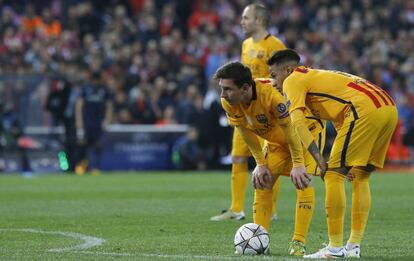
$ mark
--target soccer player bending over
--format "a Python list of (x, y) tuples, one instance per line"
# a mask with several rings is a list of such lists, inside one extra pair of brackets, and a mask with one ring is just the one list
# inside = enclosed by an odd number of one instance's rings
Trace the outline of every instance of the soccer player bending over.
[[(295, 51), (290, 49), (279, 51), (273, 55), (268, 62), (272, 74), (275, 78), (279, 87), (281, 85), (286, 96), (292, 123), (303, 144), (314, 157), (322, 169), (326, 169), (326, 165), (313, 137), (305, 124), (304, 113), (310, 112), (321, 119), (333, 121), (338, 133), (333, 145), (326, 173), (321, 175), (325, 183), (326, 194), (325, 203), (327, 218), (329, 241), (329, 245), (313, 254), (303, 256), (307, 258), (331, 258), (360, 257), (360, 246), (364, 233), (371, 204), (371, 197), (368, 179), (371, 173), (377, 168), (383, 167), (387, 149), (398, 120), (397, 111), (395, 104), (391, 97), (379, 87), (360, 77), (343, 72), (308, 68), (300, 65), (300, 57)], [(345, 248), (343, 242), (343, 227), (346, 201), (344, 183), (346, 178), (352, 180), (352, 199), (351, 232)]]
[[(250, 4), (244, 8), (240, 24), (243, 31), (247, 38), (243, 41), (241, 53), (241, 62), (248, 67), (251, 71), (253, 78), (269, 78), (270, 74), (267, 61), (273, 53), (279, 50), (286, 49), (285, 45), (277, 38), (268, 32), (267, 27), (269, 23), (270, 17), (269, 13), (266, 7), (260, 4)], [(232, 144), (232, 153), (231, 196), (231, 205), (229, 209), (225, 210), (221, 214), (211, 218), (212, 221), (218, 221), (230, 219), (237, 220), (245, 219), (245, 215), (243, 210), (244, 206), (245, 191), (248, 183), (248, 158), (252, 156), (247, 145), (242, 138), (237, 129), (234, 129)], [(281, 183), (279, 178), (273, 188), (272, 220), (277, 220), (276, 205)]]
[[(246, 66), (239, 62), (230, 62), (219, 68), (214, 77), (219, 80), (219, 85), (221, 89), (221, 103), (227, 114), (229, 123), (237, 129), (248, 146), (254, 157), (257, 165), (253, 173), (253, 183), (255, 191), (253, 210), (254, 223), (259, 224), (269, 230), (272, 207), (272, 187), (280, 175), (290, 175), (295, 178), (295, 182), (297, 189), (297, 195), (295, 225), (294, 235), (289, 250), (290, 255), (305, 255), (305, 243), (306, 237), (313, 213), (315, 197), (313, 185), (311, 185), (312, 175), (307, 173), (315, 174), (317, 165), (310, 153), (304, 153), (298, 136), (291, 126), (289, 115), (283, 95), (272, 85), (272, 79), (253, 79), (250, 69)], [(315, 126), (313, 120), (310, 125), (317, 139), (323, 126)], [(263, 138), (265, 142), (263, 153), (259, 142), (256, 136)]]

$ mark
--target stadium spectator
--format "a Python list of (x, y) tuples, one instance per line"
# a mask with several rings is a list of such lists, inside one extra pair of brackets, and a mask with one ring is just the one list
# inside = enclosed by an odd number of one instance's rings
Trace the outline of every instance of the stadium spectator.
[(179, 169), (186, 170), (205, 169), (206, 166), (204, 158), (203, 152), (198, 143), (198, 139), (199, 135), (197, 128), (190, 127), (186, 134), (179, 139), (178, 139), (173, 148), (173, 154), (177, 155), (178, 161), (177, 159)]
[[(162, 75), (168, 83), (173, 82), (177, 84), (177, 93), (173, 95), (173, 103), (177, 110), (189, 85), (195, 84), (203, 96), (207, 91), (209, 75), (219, 61), (240, 59), (240, 43), (245, 36), (239, 26), (240, 17), (236, 14), (241, 13), (245, 2), (233, 0), (227, 1), (218, 0), (202, 1), (179, 0), (165, 1), (138, 0), (122, 1), (76, 1), (44, 0), (40, 1), (24, 1), (25, 5), (20, 1), (0, 1), (0, 74), (17, 73), (26, 75), (51, 73), (62, 60), (71, 64), (80, 72), (91, 67), (102, 69), (102, 74), (116, 76), (125, 79), (121, 90), (128, 96), (136, 86), (147, 100), (137, 108), (129, 95), (128, 100), (133, 123), (155, 123), (161, 116), (156, 95), (152, 100), (148, 99), (157, 76)], [(309, 1), (287, 0), (283, 1), (265, 1), (270, 13), (269, 32), (280, 37), (286, 45), (299, 51), (307, 65), (345, 71), (362, 76), (373, 82), (382, 82), (399, 103), (395, 93), (400, 92), (413, 100), (414, 86), (414, 54), (412, 47), (414, 36), (411, 29), (414, 24), (412, 3), (408, 1)], [(61, 32), (56, 39), (44, 38), (34, 32), (45, 8), (50, 10), (52, 21), (60, 22)]]

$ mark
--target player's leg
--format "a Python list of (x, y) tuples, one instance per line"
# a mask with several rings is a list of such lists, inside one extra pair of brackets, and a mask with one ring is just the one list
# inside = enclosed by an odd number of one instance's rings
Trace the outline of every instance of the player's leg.
[(90, 157), (89, 155), (90, 163), (90, 171), (91, 175), (96, 176), (100, 175), (100, 166), (101, 148), (101, 144), (100, 137), (97, 137), (97, 138), (93, 140), (91, 145), (90, 152)]
[(253, 208), (253, 219), (254, 223), (261, 225), (269, 231), (271, 217), (272, 203), (273, 205), (272, 197), (273, 191), (269, 189), (264, 190), (262, 189), (255, 189)]
[(278, 219), (277, 210), (277, 204), (279, 196), (281, 185), (282, 180), (280, 177), (275, 183), (272, 190), (273, 190), (272, 197), (272, 204), (271, 219), (272, 221), (276, 221)]
[(303, 190), (296, 190), (297, 193), (296, 204), (295, 221), (293, 237), (291, 242), (289, 246), (289, 255), (303, 256), (305, 254), (306, 250), (305, 246), (306, 242), (306, 238), (308, 233), (314, 210), (315, 200), (315, 192), (313, 186), (310, 186)]
[(325, 175), (325, 208), (326, 212), (329, 242), (328, 246), (312, 254), (303, 256), (306, 258), (334, 258), (345, 257), (346, 252), (343, 246), (343, 229), (346, 204), (345, 184), (346, 175), (350, 169), (345, 165), (347, 152), (349, 148), (350, 139), (356, 122), (350, 121), (344, 123), (340, 129), (339, 129), (331, 151), (330, 160), (328, 164), (329, 168)]
[[(295, 221), (295, 227), (293, 237), (291, 242), (290, 242), (288, 251), (290, 255), (302, 256), (306, 253), (306, 249), (305, 245), (307, 236), (313, 215), (315, 202), (315, 191), (313, 185), (303, 190), (297, 190), (296, 208)], [(311, 174), (315, 176), (319, 175), (320, 171), (317, 164), (309, 152), (305, 152), (304, 158), (306, 165), (307, 173)], [(324, 149), (325, 143), (325, 129), (323, 124), (322, 129), (318, 132), (313, 133), (315, 140), (318, 145), (320, 151), (322, 154)]]
[(351, 233), (348, 241), (346, 247), (348, 257), (360, 257), (360, 244), (362, 240), (368, 220), (369, 213), (371, 205), (371, 196), (369, 182), (369, 177), (371, 172), (375, 169), (372, 165), (368, 167), (354, 167), (350, 170), (350, 174), (353, 176), (352, 185), (352, 199), (351, 222)]
[[(256, 189), (255, 193), (253, 209), (253, 218), (254, 222), (263, 226), (267, 229), (269, 229), (271, 217), (272, 217), (273, 195), (273, 190), (262, 190)], [(264, 143), (264, 151), (268, 166), (274, 178), (274, 183), (279, 179), (280, 174), (286, 172), (287, 166), (291, 163), (290, 156), (289, 152), (283, 148), (270, 145)]]
[(247, 145), (242, 138), (238, 130), (234, 129), (233, 137), (232, 142), (232, 163), (231, 186), (231, 204), (230, 208), (225, 210), (219, 215), (213, 216), (210, 220), (214, 221), (218, 221), (232, 219), (238, 220), (246, 218), (243, 211), (244, 203), (245, 193), (248, 183), (248, 157), (251, 155)]
[[(370, 156), (365, 167), (354, 167), (350, 170), (350, 174), (354, 177), (352, 183), (352, 203), (351, 226), (351, 231), (349, 239), (346, 246), (348, 257), (360, 257), (360, 245), (363, 238), (368, 219), (371, 203), (371, 196), (369, 184), (369, 175), (377, 168), (382, 168), (384, 163), (387, 150), (395, 128), (397, 123), (397, 113), (395, 108), (390, 106), (386, 106), (370, 114), (363, 122), (371, 133), (365, 133), (362, 135), (369, 135), (372, 139), (372, 145), (370, 151), (366, 153)], [(359, 146), (361, 148), (366, 148), (366, 142), (362, 142)], [(375, 128), (369, 128), (369, 126), (375, 126)]]
[[(343, 248), (343, 220), (345, 209), (345, 196), (344, 183), (348, 168), (342, 166), (366, 166), (370, 165), (381, 168), (385, 158), (386, 151), (397, 122), (397, 113), (395, 107), (391, 106), (385, 106), (355, 121), (345, 121), (338, 133), (333, 146), (329, 163), (327, 164), (332, 168), (327, 171), (325, 176), (327, 221), (328, 225), (329, 244), (328, 248), (315, 253), (314, 257), (322, 253), (326, 257), (332, 255), (332, 251), (340, 249), (341, 253)], [(357, 174), (358, 177), (356, 183), (353, 187), (353, 203), (358, 202), (353, 208), (363, 208), (362, 213), (367, 213), (359, 216), (359, 220), (354, 220), (354, 227), (355, 231), (350, 240), (357, 242), (361, 241), (367, 220), (370, 206), (370, 196), (368, 183), (368, 177), (371, 170), (362, 168)], [(359, 214), (361, 214), (361, 210), (358, 210)], [(367, 202), (360, 202), (364, 200)], [(348, 256), (350, 255), (345, 251)]]

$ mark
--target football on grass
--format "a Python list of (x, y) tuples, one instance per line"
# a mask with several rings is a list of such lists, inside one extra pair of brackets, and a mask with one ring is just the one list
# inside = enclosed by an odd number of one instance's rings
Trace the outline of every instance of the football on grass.
[(237, 254), (246, 255), (256, 255), (265, 254), (269, 252), (270, 240), (267, 230), (263, 227), (257, 224), (252, 223), (248, 223), (241, 226), (237, 231), (234, 238), (234, 243), (235, 249)]

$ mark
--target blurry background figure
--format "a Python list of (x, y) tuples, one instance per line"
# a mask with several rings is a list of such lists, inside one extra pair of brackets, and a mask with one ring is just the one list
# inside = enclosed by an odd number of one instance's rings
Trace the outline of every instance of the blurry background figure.
[(77, 136), (79, 144), (79, 162), (75, 169), (76, 175), (82, 175), (89, 169), (93, 175), (99, 175), (102, 136), (111, 122), (112, 116), (113, 106), (110, 92), (106, 86), (101, 83), (101, 75), (97, 72), (93, 72), (90, 77), (90, 81), (85, 84), (82, 88), (80, 97), (76, 105), (76, 120)]
[[(63, 125), (64, 131), (64, 138), (60, 141), (64, 146), (64, 150), (69, 164), (66, 170), (71, 172), (74, 171), (76, 160), (75, 156), (76, 150), (76, 135), (75, 120), (73, 111), (72, 107), (71, 112), (68, 110), (70, 106), (73, 107), (73, 96), (71, 84), (62, 76), (52, 78), (50, 82), (50, 88), (49, 93), (47, 97), (46, 104), (46, 109), (51, 113), (52, 117), (52, 127), (57, 127)], [(58, 135), (52, 135), (53, 138), (60, 140)]]
[(184, 170), (197, 170), (195, 169), (201, 170), (206, 168), (205, 157), (204, 153), (198, 143), (199, 135), (199, 131), (194, 127), (190, 127), (185, 135), (178, 139), (173, 148), (173, 162), (177, 165), (179, 169)]
[[(21, 171), (25, 177), (32, 177), (32, 171), (28, 157), (27, 153), (27, 149), (32, 148), (36, 148), (40, 146), (39, 144), (23, 135), (23, 130), (19, 121), (18, 116), (12, 105), (8, 104), (0, 104), (0, 117), (1, 121), (0, 128), (0, 158), (4, 160), (5, 153), (16, 152), (16, 150), (19, 155), (21, 160)], [(5, 163), (3, 161), (3, 166)]]

